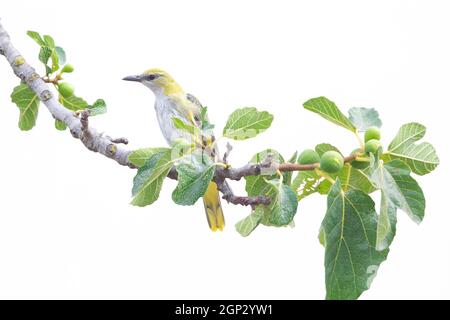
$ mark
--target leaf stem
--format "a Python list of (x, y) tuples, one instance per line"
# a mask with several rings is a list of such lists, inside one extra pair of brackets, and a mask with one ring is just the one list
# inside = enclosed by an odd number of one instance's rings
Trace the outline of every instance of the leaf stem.
[(279, 185), (280, 189), (283, 183), (283, 175), (282, 173), (278, 168), (277, 173), (279, 176), (279, 181), (280, 179)]
[(357, 131), (354, 132), (354, 133), (357, 139), (360, 146), (360, 151), (363, 152), (364, 152), (365, 147), (364, 144), (363, 140), (362, 140)]
[(314, 171), (320, 176), (324, 178), (333, 184), (336, 182), (329, 174), (323, 171), (318, 168), (317, 167)]

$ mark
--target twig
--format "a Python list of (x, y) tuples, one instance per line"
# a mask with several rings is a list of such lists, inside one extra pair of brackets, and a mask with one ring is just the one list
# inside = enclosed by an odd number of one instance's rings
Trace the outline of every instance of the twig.
[(263, 196), (250, 197), (246, 196), (235, 196), (231, 188), (228, 184), (224, 179), (215, 179), (216, 184), (219, 191), (223, 194), (222, 198), (228, 202), (236, 205), (249, 206), (254, 207), (261, 204), (265, 205), (269, 205), (271, 200), (267, 197)]
[(83, 134), (88, 135), (89, 133), (89, 121), (90, 111), (88, 110), (82, 110), (80, 114), (80, 118), (81, 130)]
[(223, 158), (223, 162), (226, 164), (228, 164), (228, 158), (232, 150), (232, 145), (228, 142), (227, 141), (226, 148), (226, 152), (224, 154)]
[(114, 139), (110, 139), (111, 141), (111, 142), (119, 144), (123, 144), (127, 145), (129, 142), (127, 138), (121, 137), (119, 138)]

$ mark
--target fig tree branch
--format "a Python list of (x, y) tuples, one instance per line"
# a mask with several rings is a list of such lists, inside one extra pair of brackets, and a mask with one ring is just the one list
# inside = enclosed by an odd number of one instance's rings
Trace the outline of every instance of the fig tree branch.
[[(255, 176), (264, 174), (265, 170), (267, 174), (274, 173), (278, 170), (282, 172), (305, 171), (313, 171), (321, 165), (317, 163), (305, 165), (293, 163), (286, 163), (278, 164), (275, 162), (269, 160), (258, 164), (248, 164), (238, 168), (227, 168), (217, 167), (216, 170), (215, 176), (233, 180), (239, 180), (243, 177), (248, 176)], [(353, 154), (344, 158), (344, 162), (347, 163), (355, 160), (357, 156)]]
[(219, 178), (217, 177), (214, 179), (217, 185), (219, 191), (223, 194), (222, 198), (228, 202), (236, 205), (249, 206), (253, 208), (257, 205), (262, 204), (269, 205), (271, 200), (264, 196), (249, 197), (247, 196), (236, 196), (224, 178)]
[(68, 126), (73, 137), (79, 139), (89, 150), (100, 153), (116, 161), (121, 165), (132, 167), (134, 166), (128, 161), (128, 155), (132, 152), (116, 144), (108, 137), (101, 134), (91, 127), (83, 126), (80, 119), (59, 103), (57, 98), (51, 91), (49, 86), (26, 60), (12, 44), (10, 40), (10, 36), (4, 28), (0, 20), (0, 54), (4, 55), (9, 63), (15, 74), (19, 78), (31, 88), (47, 108), (54, 118), (63, 122)]

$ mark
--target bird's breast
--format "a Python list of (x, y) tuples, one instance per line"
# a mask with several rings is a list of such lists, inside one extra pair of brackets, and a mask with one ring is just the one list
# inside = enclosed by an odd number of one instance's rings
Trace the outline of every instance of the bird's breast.
[(180, 138), (184, 138), (190, 141), (191, 137), (187, 132), (177, 129), (174, 125), (172, 118), (176, 117), (188, 124), (190, 123), (181, 112), (179, 112), (177, 107), (175, 103), (169, 99), (165, 98), (155, 99), (155, 108), (159, 125), (162, 133), (169, 145), (176, 139)]

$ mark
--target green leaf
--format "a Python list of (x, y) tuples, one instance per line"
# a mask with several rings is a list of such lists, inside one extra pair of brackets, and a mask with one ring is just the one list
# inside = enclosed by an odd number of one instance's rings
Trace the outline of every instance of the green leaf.
[(318, 114), (324, 118), (355, 133), (356, 129), (350, 121), (338, 108), (335, 103), (325, 97), (314, 98), (309, 100), (304, 103), (304, 108)]
[(208, 108), (205, 106), (201, 106), (200, 104), (200, 120), (203, 121), (208, 121), (207, 112)]
[(413, 221), (419, 223), (423, 220), (425, 207), (425, 197), (419, 185), (411, 176), (410, 168), (403, 162), (399, 160), (395, 160), (385, 164), (381, 161), (374, 163), (371, 174), (371, 178), (377, 188), (382, 190), (387, 198), (398, 208), (399, 208), (408, 214)]
[(209, 122), (209, 120), (207, 114), (207, 107), (204, 107), (200, 105), (200, 127), (203, 132), (203, 135), (206, 136), (212, 136), (213, 134), (212, 130), (215, 126)]
[(268, 192), (269, 188), (268, 185), (266, 181), (263, 176), (259, 175), (261, 176), (249, 176), (245, 177), (246, 183), (245, 189), (248, 195), (248, 196), (253, 197), (261, 195)]
[[(256, 176), (245, 176), (246, 184), (246, 190), (249, 196), (256, 196), (260, 195), (267, 186), (266, 179), (274, 179), (279, 178), (275, 171), (268, 169), (267, 171), (263, 170), (260, 175)], [(272, 156), (272, 161), (279, 163), (284, 163), (284, 159), (281, 154), (277, 151), (273, 149), (267, 149), (258, 153), (253, 156), (249, 163), (254, 164), (259, 164), (266, 160), (268, 156)]]
[(32, 31), (27, 31), (27, 35), (34, 40), (35, 40), (36, 43), (41, 46), (41, 47), (46, 45), (46, 44), (38, 32)]
[(257, 206), (252, 212), (252, 213), (245, 218), (241, 220), (237, 223), (235, 225), (236, 230), (244, 237), (246, 237), (251, 234), (254, 230), (259, 224), (263, 216), (264, 212), (264, 208), (261, 206)]
[[(59, 63), (65, 63), (65, 54), (64, 50), (60, 47), (56, 47), (54, 41), (52, 37), (48, 35), (43, 35), (43, 39), (38, 32), (32, 31), (28, 31), (27, 34), (41, 46), (39, 54), (39, 60), (45, 65), (46, 71), (46, 76), (53, 72), (57, 71), (59, 68)], [(47, 64), (50, 57), (52, 61), (52, 65), (50, 68)]]
[[(287, 184), (280, 184), (279, 176), (274, 172), (269, 169), (266, 173), (264, 170), (260, 176), (251, 176), (245, 177), (246, 181), (246, 186), (245, 188), (249, 196), (258, 196), (262, 195), (270, 198), (271, 202), (269, 206), (264, 206), (264, 215), (260, 223), (270, 226), (282, 226), (290, 224), (296, 212), (298, 203), (296, 193)], [(276, 151), (272, 149), (268, 149), (258, 153), (251, 159), (250, 163), (260, 163), (264, 161), (270, 153), (273, 159), (273, 161), (284, 163), (283, 157)]]
[(268, 219), (269, 224), (275, 226), (284, 226), (290, 224), (294, 217), (297, 211), (298, 203), (297, 196), (295, 192), (288, 186), (279, 182), (278, 178), (273, 180), (268, 180), (267, 182), (270, 187), (269, 191), (265, 195), (271, 198), (271, 202), (268, 207), (270, 210), (270, 215)]
[(107, 109), (105, 101), (102, 99), (97, 99), (92, 105), (88, 106), (88, 108), (90, 111), (90, 116), (94, 116), (106, 113), (107, 111)]
[(321, 178), (315, 171), (300, 171), (293, 181), (291, 186), (293, 190), (297, 192), (298, 196), (298, 201), (318, 191), (317, 187)]
[(51, 36), (47, 35), (44, 35), (43, 38), (44, 41), (46, 46), (51, 50), (51, 55), (50, 57), (52, 61), (52, 72), (54, 72), (58, 70), (59, 68), (59, 63), (58, 54), (57, 54), (54, 40)]
[(52, 73), (52, 70), (49, 66), (45, 65), (46, 73), (47, 76)]
[(60, 94), (59, 99), (60, 103), (70, 110), (75, 111), (83, 110), (89, 106), (87, 102), (83, 99), (74, 95), (67, 98), (66, 98), (61, 95)]
[[(376, 189), (371, 181), (369, 175), (368, 170), (363, 170), (357, 169), (347, 163), (337, 176), (341, 182), (341, 186), (344, 191), (353, 190), (359, 190), (367, 194), (372, 192)], [(327, 180), (323, 180), (318, 186), (318, 190), (320, 194), (328, 194), (332, 186), (331, 182)]]
[(52, 49), (55, 49), (55, 43), (54, 39), (50, 36), (49, 35), (45, 35), (44, 34), (43, 39), (46, 45)]
[(327, 212), (322, 223), (321, 239), (325, 246), (326, 299), (357, 299), (363, 291), (367, 290), (376, 274), (380, 264), (386, 259), (389, 250), (377, 251), (376, 247), (377, 216), (372, 199), (366, 194), (357, 190), (343, 191), (338, 179), (328, 196)]
[(223, 130), (223, 136), (236, 140), (243, 140), (254, 137), (269, 128), (273, 120), (273, 116), (269, 113), (265, 111), (260, 112), (256, 108), (250, 107), (235, 110), (229, 117), (227, 122)]
[(315, 148), (315, 151), (319, 154), (320, 158), (325, 152), (330, 151), (334, 151), (338, 152), (342, 154), (337, 148), (330, 144), (324, 143), (320, 143), (322, 144), (318, 144)]
[(128, 157), (128, 161), (137, 167), (139, 167), (143, 166), (146, 161), (153, 155), (159, 153), (163, 153), (171, 150), (168, 148), (141, 148), (143, 149), (139, 149), (132, 151)]
[(378, 112), (373, 108), (351, 108), (349, 111), (349, 119), (352, 123), (357, 129), (358, 131), (362, 132), (366, 131), (370, 127), (376, 127), (380, 128), (382, 125)]
[(424, 175), (429, 173), (435, 169), (439, 164), (439, 159), (433, 146), (427, 142), (423, 142), (419, 144), (415, 144), (415, 142), (423, 138), (426, 131), (426, 127), (418, 123), (409, 123), (402, 126), (396, 136), (390, 144), (386, 155), (383, 155), (383, 159), (386, 160), (399, 159), (405, 162), (411, 169), (415, 173), (419, 175)]
[(172, 198), (175, 203), (181, 205), (193, 205), (198, 199), (204, 195), (212, 178), (213, 178), (215, 166), (211, 158), (206, 154), (201, 152), (196, 152), (184, 158), (176, 167), (178, 174), (178, 184), (172, 194)]
[(44, 46), (40, 48), (39, 56), (39, 60), (45, 65), (47, 66), (48, 61), (50, 58), (52, 54), (52, 50), (48, 47), (46, 46)]
[(187, 132), (193, 135), (197, 136), (201, 135), (200, 134), (199, 128), (193, 125), (185, 123), (184, 121), (176, 117), (172, 117), (172, 121), (175, 127), (176, 128)]
[(395, 237), (397, 217), (396, 212), (397, 209), (395, 205), (389, 198), (384, 190), (381, 191), (380, 213), (378, 217), (376, 244), (376, 249), (380, 251), (389, 247)]
[(344, 191), (353, 190), (359, 190), (363, 192), (368, 194), (372, 192), (376, 189), (371, 181), (368, 174), (368, 170), (362, 170), (355, 168), (348, 163), (347, 163), (339, 174), (339, 178), (341, 182), (342, 187)]
[(55, 128), (58, 130), (63, 131), (67, 129), (67, 125), (62, 121), (58, 120), (55, 120)]
[(56, 54), (58, 58), (59, 65), (64, 65), (66, 62), (66, 54), (63, 48), (58, 46), (56, 46), (55, 49)]
[(52, 52), (51, 59), (52, 63), (52, 67), (51, 68), (52, 72), (54, 72), (58, 70), (59, 68), (59, 59), (58, 54), (57, 54), (55, 49), (53, 49)]
[[(276, 172), (269, 170), (266, 171), (262, 170), (261, 175), (255, 176), (249, 176), (245, 177), (246, 183), (245, 189), (249, 196), (256, 196), (260, 195), (269, 190), (269, 187), (266, 181), (268, 179), (275, 179), (279, 177), (276, 174)], [(280, 163), (284, 163), (284, 160), (280, 153), (273, 149), (267, 149), (258, 153), (253, 156), (249, 163), (258, 164), (263, 162), (270, 155), (274, 161)]]
[(24, 131), (31, 130), (35, 125), (38, 114), (38, 110), (40, 101), (37, 95), (25, 84), (21, 84), (15, 87), (11, 95), (12, 102), (16, 104), (20, 111), (19, 122), (19, 128)]
[(142, 207), (151, 204), (157, 200), (162, 186), (163, 180), (165, 179), (173, 164), (171, 157), (171, 150), (169, 149), (164, 151), (152, 154), (146, 162), (138, 170), (133, 182), (132, 196), (134, 197), (131, 203), (133, 205)]

